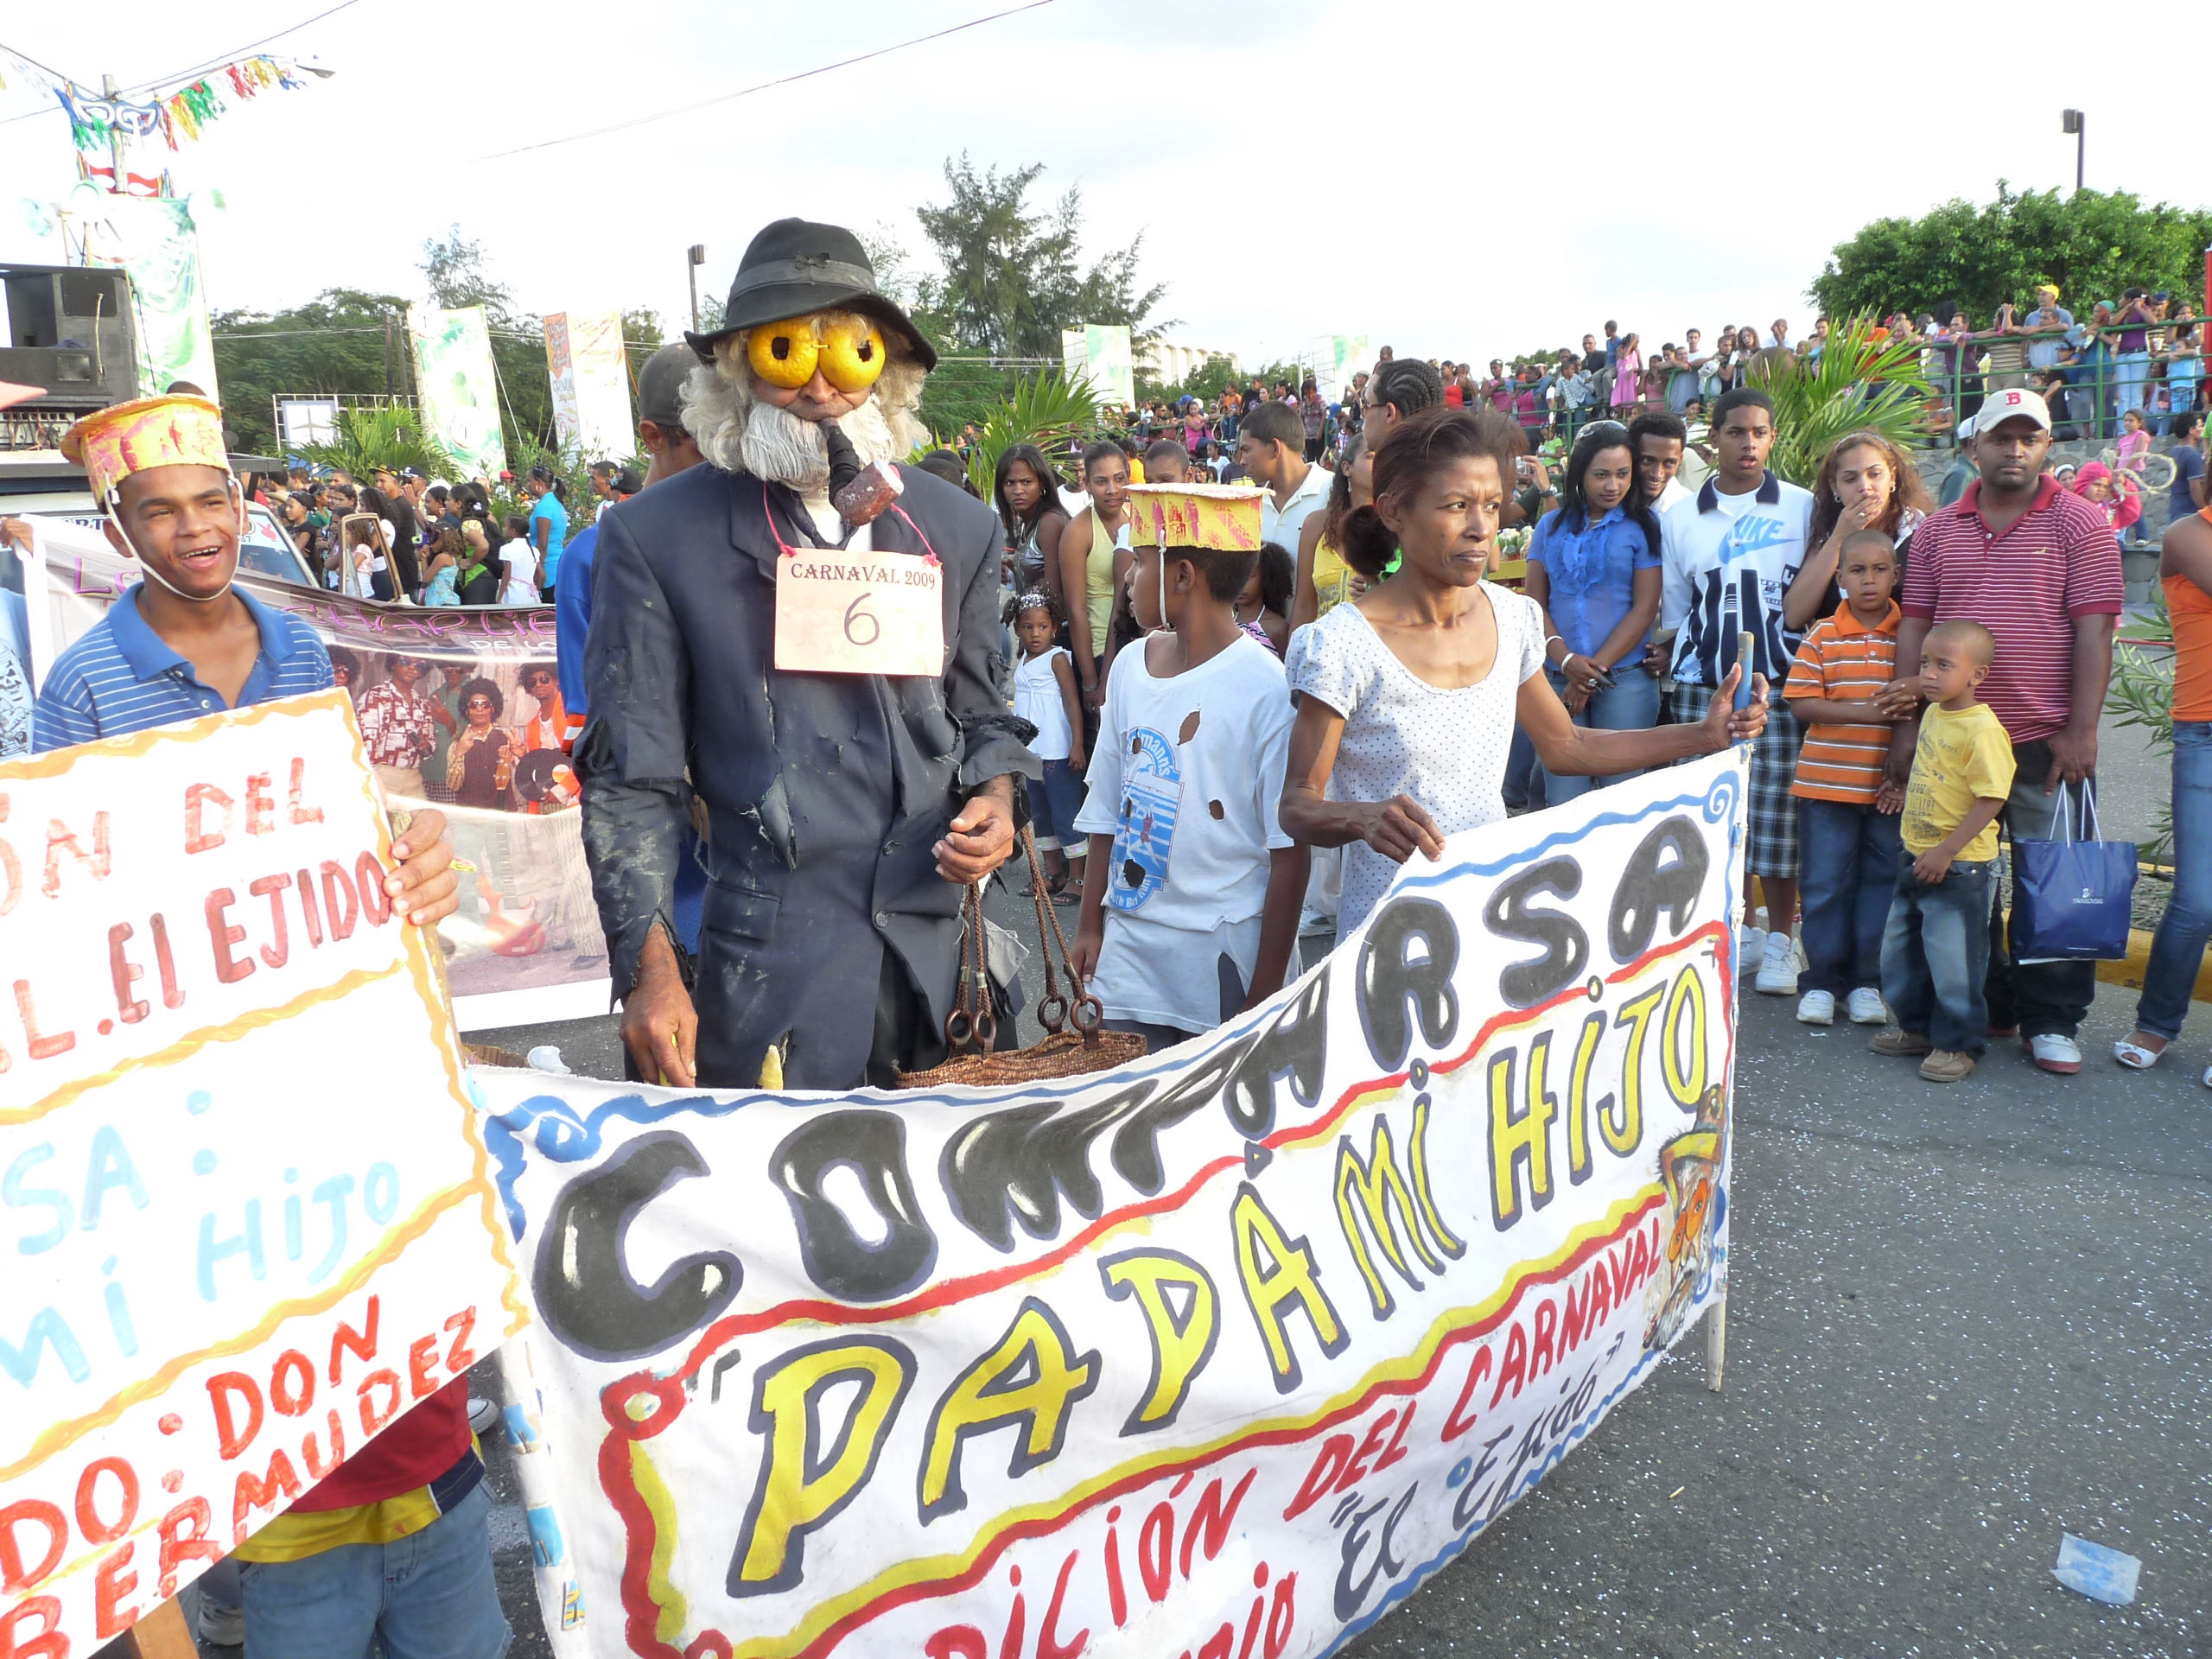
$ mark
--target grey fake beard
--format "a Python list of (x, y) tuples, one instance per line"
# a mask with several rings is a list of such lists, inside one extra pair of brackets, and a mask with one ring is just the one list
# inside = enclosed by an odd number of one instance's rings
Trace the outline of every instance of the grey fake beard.
[[(705, 415), (711, 417), (693, 427), (702, 456), (714, 466), (787, 485), (803, 496), (821, 496), (829, 490), (830, 473), (826, 442), (819, 426), (783, 408), (756, 400), (748, 390), (715, 368), (703, 366), (694, 376), (684, 408), (687, 423)], [(900, 444), (876, 396), (837, 420), (863, 464), (894, 461), (912, 446)]]

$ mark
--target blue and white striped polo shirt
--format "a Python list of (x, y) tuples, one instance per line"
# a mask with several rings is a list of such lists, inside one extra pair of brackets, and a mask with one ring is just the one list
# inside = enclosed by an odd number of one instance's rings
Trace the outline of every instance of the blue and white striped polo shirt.
[[(32, 747), (40, 753), (192, 719), (232, 706), (198, 678), (190, 663), (163, 641), (138, 614), (139, 586), (131, 588), (114, 601), (105, 617), (63, 652), (46, 677), (34, 709)], [(303, 620), (257, 601), (242, 588), (232, 588), (258, 626), (262, 647), (235, 705), (240, 707), (328, 688), (334, 683), (331, 663), (322, 642)]]

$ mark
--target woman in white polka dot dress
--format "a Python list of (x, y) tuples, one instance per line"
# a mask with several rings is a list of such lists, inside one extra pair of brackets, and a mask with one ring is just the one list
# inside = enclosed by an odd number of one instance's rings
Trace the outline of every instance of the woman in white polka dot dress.
[(1501, 786), (1516, 718), (1525, 727), (1546, 768), (1554, 774), (1604, 776), (1662, 766), (1755, 737), (1766, 722), (1765, 680), (1758, 677), (1748, 707), (1734, 713), (1732, 676), (1700, 724), (1613, 733), (1575, 726), (1545, 677), (1542, 614), (1531, 600), (1484, 581), (1510, 481), (1526, 442), (1516, 423), (1492, 412), (1443, 408), (1398, 423), (1374, 457), (1375, 505), (1355, 511), (1345, 522), (1344, 561), (1374, 582), (1395, 550), (1403, 556), (1397, 572), (1293, 637), (1287, 667), (1298, 710), (1279, 818), (1285, 831), (1310, 846), (1347, 847), (1338, 938), (1359, 926), (1402, 863), (1417, 851), (1436, 861), (1445, 836), (1504, 818)]

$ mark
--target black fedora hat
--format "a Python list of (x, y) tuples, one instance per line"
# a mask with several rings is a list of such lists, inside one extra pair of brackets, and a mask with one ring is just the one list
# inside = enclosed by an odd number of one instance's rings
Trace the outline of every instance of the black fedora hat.
[(880, 293), (871, 263), (856, 236), (845, 228), (791, 218), (775, 221), (759, 232), (746, 251), (730, 289), (720, 330), (704, 334), (686, 330), (686, 340), (701, 359), (712, 362), (716, 344), (742, 330), (824, 309), (842, 308), (860, 312), (899, 336), (926, 371), (936, 367), (936, 353), (898, 306)]

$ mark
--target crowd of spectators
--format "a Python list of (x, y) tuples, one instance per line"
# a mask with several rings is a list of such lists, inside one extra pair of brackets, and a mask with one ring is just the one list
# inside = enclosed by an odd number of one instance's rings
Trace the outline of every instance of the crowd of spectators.
[[(1916, 315), (1896, 312), (1870, 331), (1872, 340), (1915, 350), (1930, 390), (1924, 424), (1931, 442), (1954, 442), (1992, 391), (2035, 389), (2052, 410), (2055, 440), (2125, 440), (2132, 412), (2145, 438), (2173, 436), (2176, 419), (2206, 405), (2202, 322), (2188, 296), (2129, 286), (2116, 301), (2099, 301), (2078, 321), (2053, 285), (2043, 284), (2022, 304), (2003, 303), (1979, 324), (1964, 306), (1950, 301)], [(1777, 359), (1816, 367), (1832, 340), (1832, 320), (1821, 315), (1800, 335), (1784, 317), (1760, 326), (1725, 324), (1709, 337), (1696, 327), (1655, 345), (1611, 319), (1574, 347), (1548, 348), (1486, 365), (1435, 359), (1446, 407), (1487, 408), (1515, 419), (1535, 442), (1567, 441), (1589, 421), (1664, 410), (1698, 428), (1719, 397), (1736, 386), (1758, 384)], [(1305, 430), (1305, 459), (1332, 464), (1357, 448), (1364, 372), (1332, 401), (1314, 381), (1251, 377), (1214, 395), (1143, 399), (1120, 419), (1138, 450), (1162, 436), (1180, 442), (1192, 465), (1224, 480), (1235, 472), (1237, 436), (1247, 414), (1267, 403), (1296, 410)]]
[[(438, 607), (550, 604), (571, 523), (569, 482), (548, 466), (535, 466), (521, 479), (436, 480), (411, 467), (377, 468), (366, 484), (343, 467), (313, 468), (294, 466), (283, 483), (257, 482), (252, 499), (269, 509), (315, 580), (327, 589), (364, 599)], [(637, 493), (642, 484), (628, 467), (611, 461), (594, 464), (588, 476), (594, 511)]]

